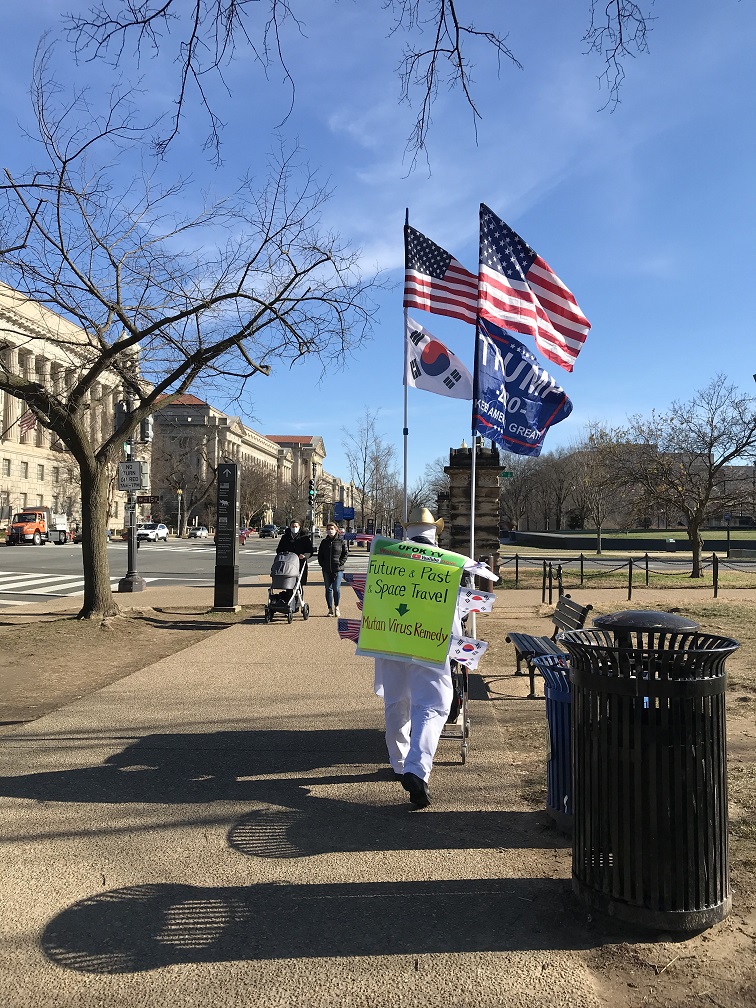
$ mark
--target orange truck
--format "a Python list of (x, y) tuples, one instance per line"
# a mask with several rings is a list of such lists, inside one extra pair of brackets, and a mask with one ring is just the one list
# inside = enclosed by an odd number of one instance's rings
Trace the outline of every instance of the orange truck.
[(70, 535), (68, 517), (64, 514), (55, 514), (45, 507), (34, 507), (25, 509), (13, 515), (6, 533), (6, 545), (16, 545), (27, 544), (38, 545), (50, 542), (57, 544), (63, 544), (70, 541)]

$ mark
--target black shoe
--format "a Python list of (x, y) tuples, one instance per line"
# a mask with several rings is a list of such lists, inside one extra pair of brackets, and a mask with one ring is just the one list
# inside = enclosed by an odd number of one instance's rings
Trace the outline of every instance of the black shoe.
[(405, 772), (402, 777), (402, 784), (405, 790), (409, 792), (410, 802), (420, 808), (427, 807), (431, 801), (427, 783), (411, 772)]

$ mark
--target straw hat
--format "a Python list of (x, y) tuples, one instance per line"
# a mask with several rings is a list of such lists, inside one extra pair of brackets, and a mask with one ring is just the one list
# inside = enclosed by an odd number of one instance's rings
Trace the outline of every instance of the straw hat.
[(420, 525), (434, 525), (439, 533), (443, 531), (444, 526), (444, 522), (443, 518), (435, 519), (431, 511), (425, 507), (415, 507), (409, 514), (407, 520), (401, 523), (404, 528)]

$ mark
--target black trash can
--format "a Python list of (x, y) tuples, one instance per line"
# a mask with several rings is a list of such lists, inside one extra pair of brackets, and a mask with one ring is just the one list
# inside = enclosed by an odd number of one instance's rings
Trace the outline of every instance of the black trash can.
[(573, 823), (572, 798), (571, 736), (571, 703), (572, 699), (567, 656), (547, 655), (533, 659), (533, 664), (544, 679), (544, 689), (546, 713), (549, 736), (549, 751), (547, 761), (547, 810), (558, 828), (565, 832), (571, 832)]
[(559, 646), (569, 653), (572, 686), (573, 772), (573, 888), (590, 906), (627, 921), (660, 930), (693, 931), (704, 929), (725, 918), (732, 908), (729, 883), (725, 711), (725, 658), (739, 646), (736, 640), (698, 632), (697, 624), (678, 616), (651, 611), (627, 611), (594, 620), (595, 629), (562, 632), (558, 637)]

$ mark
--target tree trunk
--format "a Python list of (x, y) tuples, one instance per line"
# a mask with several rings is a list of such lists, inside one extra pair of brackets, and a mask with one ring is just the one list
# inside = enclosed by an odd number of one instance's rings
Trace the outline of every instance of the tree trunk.
[(92, 471), (81, 465), (82, 553), (83, 566), (86, 573), (83, 605), (78, 615), (79, 619), (94, 619), (119, 614), (119, 608), (111, 591), (106, 532), (108, 486), (109, 480), (107, 466), (96, 463)]
[(702, 578), (701, 563), (702, 541), (700, 534), (700, 529), (698, 525), (688, 525), (687, 532), (692, 551), (692, 565), (691, 578)]

